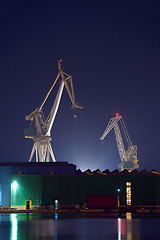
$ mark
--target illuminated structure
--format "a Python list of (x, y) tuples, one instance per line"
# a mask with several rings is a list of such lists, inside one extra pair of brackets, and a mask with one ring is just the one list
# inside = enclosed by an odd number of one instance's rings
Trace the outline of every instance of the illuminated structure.
[(102, 172), (98, 169), (94, 171), (89, 170), (89, 169), (83, 172), (80, 170), (76, 170), (76, 165), (65, 162), (19, 162), (15, 163), (11, 162), (0, 162), (0, 206), (10, 206), (19, 209), (25, 209), (27, 200), (32, 201), (32, 208), (37, 207), (46, 207), (65, 208), (79, 206), (86, 206), (89, 208), (115, 208), (123, 206), (130, 207), (135, 206), (152, 206), (154, 209), (156, 205), (160, 207), (160, 173), (155, 170), (149, 171), (144, 170), (139, 172), (136, 169), (130, 172), (125, 169), (125, 170), (119, 172), (117, 169), (111, 172), (107, 169)]
[[(25, 138), (29, 138), (33, 139), (34, 143), (30, 156), (29, 161), (31, 163), (34, 153), (36, 154), (36, 162), (49, 162), (50, 160), (50, 155), (52, 160), (55, 163), (55, 159), (52, 148), (50, 143), (51, 139), (51, 130), (57, 113), (61, 98), (64, 87), (65, 86), (69, 96), (72, 103), (72, 108), (80, 108), (80, 109), (84, 108), (76, 104), (75, 98), (72, 79), (72, 76), (69, 75), (62, 71), (61, 63), (62, 59), (58, 61), (59, 72), (52, 85), (45, 97), (39, 108), (36, 108), (30, 115), (26, 116), (26, 120), (32, 121), (31, 122), (30, 127), (26, 129), (25, 130)], [(49, 95), (54, 87), (60, 76), (61, 76), (61, 79), (59, 88), (53, 105), (49, 114), (47, 118), (45, 119), (42, 111), (42, 107), (43, 107)]]
[[(11, 181), (11, 176), (13, 175), (18, 176), (22, 176), (22, 178), (26, 175), (35, 175), (37, 176), (33, 180), (35, 184), (37, 181), (38, 176), (50, 176), (57, 175), (55, 176), (64, 175), (74, 175), (76, 172), (76, 167), (74, 164), (70, 164), (67, 162), (35, 162), (31, 161), (33, 162), (0, 162), (0, 206), (7, 206), (11, 205), (11, 191), (13, 195), (12, 201), (16, 201), (16, 195), (18, 192), (22, 195), (24, 194), (25, 188), (23, 189), (20, 188), (19, 181), (15, 180)], [(28, 197), (24, 200), (28, 200), (29, 197), (33, 198), (34, 194), (33, 192), (31, 193), (29, 192), (27, 193)], [(32, 190), (32, 184), (29, 180), (27, 185), (28, 187), (29, 185)], [(38, 185), (37, 186), (37, 191), (35, 188), (35, 191), (34, 189), (35, 195), (38, 190)]]
[[(102, 142), (104, 139), (113, 128), (114, 128), (115, 135), (117, 143), (119, 154), (121, 160), (121, 164), (118, 165), (122, 172), (125, 168), (126, 169), (129, 171), (131, 171), (137, 168), (139, 168), (139, 165), (136, 163), (138, 162), (137, 157), (137, 147), (136, 145), (132, 145), (131, 139), (130, 138), (122, 116), (119, 116), (119, 114), (116, 114), (116, 117), (111, 118), (103, 134), (100, 139)], [(128, 146), (127, 150), (125, 150), (122, 138), (118, 124), (118, 122), (120, 122), (127, 142)]]
[[(85, 206), (90, 209), (97, 208), (104, 208), (108, 209), (112, 208), (117, 209), (123, 207), (130, 209), (130, 207), (136, 208), (140, 206), (143, 207), (152, 206), (153, 210), (156, 206), (160, 207), (160, 195), (159, 191), (160, 185), (160, 173), (155, 171), (148, 172), (144, 170), (139, 173), (136, 169), (130, 173), (126, 169), (122, 171), (115, 170), (111, 172), (107, 170), (102, 172), (99, 170), (82, 172), (79, 170), (72, 174), (71, 171), (66, 174), (48, 174), (50, 175), (42, 174), (29, 174), (33, 167), (29, 167), (30, 169), (27, 174), (17, 175), (12, 174), (10, 178), (11, 188), (11, 206), (20, 209), (25, 209), (25, 200), (32, 200), (32, 207), (52, 208), (61, 208), (61, 209), (81, 207)], [(44, 166), (48, 164), (43, 162)], [(34, 163), (38, 165), (42, 163)], [(53, 165), (57, 163), (49, 163)], [(29, 163), (32, 165), (33, 162)], [(63, 165), (61, 169), (62, 171)]]

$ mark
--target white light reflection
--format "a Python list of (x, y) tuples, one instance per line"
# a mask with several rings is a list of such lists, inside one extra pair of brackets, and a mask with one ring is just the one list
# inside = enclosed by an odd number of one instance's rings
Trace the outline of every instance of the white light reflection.
[(17, 220), (17, 214), (10, 214), (11, 228), (10, 240), (17, 240), (17, 231), (18, 227)]
[(122, 219), (118, 218), (118, 240), (121, 240), (121, 220)]

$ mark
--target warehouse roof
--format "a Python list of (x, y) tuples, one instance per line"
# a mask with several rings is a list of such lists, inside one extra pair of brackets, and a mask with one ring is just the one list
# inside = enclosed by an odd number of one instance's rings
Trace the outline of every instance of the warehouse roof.
[(117, 169), (116, 169), (112, 171), (111, 171), (108, 169), (107, 169), (103, 171), (101, 171), (98, 169), (94, 171), (92, 171), (89, 169), (87, 169), (87, 170), (83, 172), (79, 169), (76, 171), (77, 176), (78, 175), (137, 175), (135, 176), (140, 175), (141, 177), (141, 175), (145, 176), (144, 175), (148, 176), (149, 175), (160, 175), (160, 172), (158, 172), (155, 170), (148, 171), (145, 169), (144, 169), (141, 171), (136, 170), (136, 169), (130, 172), (126, 169), (122, 171), (120, 171)]

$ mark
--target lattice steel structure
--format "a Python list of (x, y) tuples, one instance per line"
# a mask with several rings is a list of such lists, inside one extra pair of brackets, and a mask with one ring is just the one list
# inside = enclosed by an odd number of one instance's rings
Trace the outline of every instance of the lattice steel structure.
[[(104, 139), (113, 128), (114, 128), (115, 135), (118, 149), (120, 158), (122, 163), (117, 166), (122, 170), (126, 169), (129, 171), (131, 171), (135, 169), (135, 168), (139, 168), (139, 165), (136, 163), (138, 162), (137, 157), (137, 147), (136, 145), (132, 145), (131, 139), (130, 138), (122, 116), (121, 116), (117, 114), (116, 117), (111, 118), (103, 134), (100, 139), (102, 142)], [(126, 151), (124, 145), (122, 138), (119, 126), (118, 127), (118, 122), (120, 122), (124, 133), (125, 138), (127, 142), (128, 147)]]

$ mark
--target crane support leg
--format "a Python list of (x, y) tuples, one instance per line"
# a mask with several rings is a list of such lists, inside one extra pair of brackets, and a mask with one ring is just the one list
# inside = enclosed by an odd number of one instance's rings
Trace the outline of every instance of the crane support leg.
[(36, 149), (36, 143), (34, 143), (30, 156), (29, 161), (30, 163), (32, 159), (35, 151)]
[(32, 150), (29, 160), (29, 162), (31, 162), (34, 155), (35, 152), (36, 158), (36, 162), (50, 162), (50, 156), (53, 162), (56, 162), (55, 159), (53, 151), (50, 143), (51, 139), (52, 138), (48, 138), (46, 139), (41, 140), (37, 139), (39, 140), (36, 139), (34, 140), (34, 144)]
[(53, 162), (56, 162), (52, 148), (50, 142), (49, 143), (49, 147), (48, 145), (49, 151), (47, 152), (49, 152), (52, 158)]

